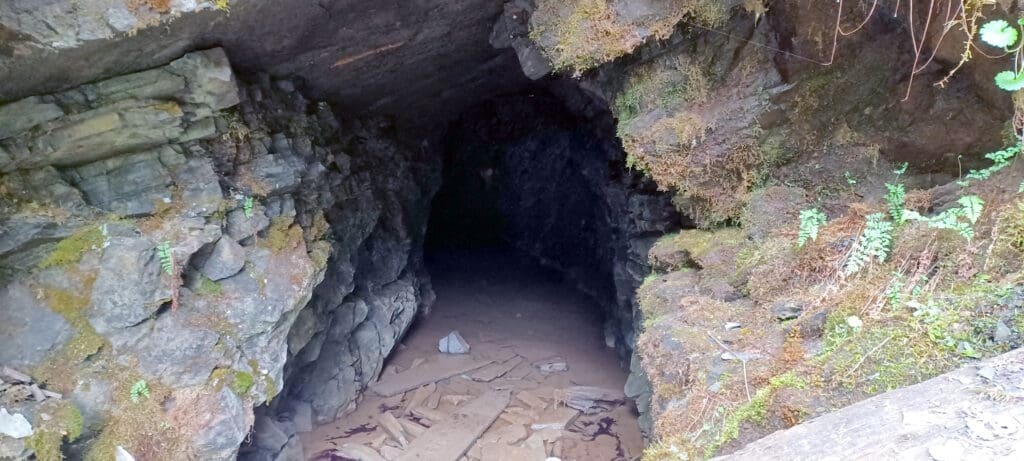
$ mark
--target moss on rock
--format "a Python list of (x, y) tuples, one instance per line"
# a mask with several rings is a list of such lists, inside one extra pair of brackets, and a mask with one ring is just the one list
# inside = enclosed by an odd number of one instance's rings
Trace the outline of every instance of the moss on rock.
[(57, 243), (53, 250), (39, 264), (40, 268), (60, 267), (76, 263), (81, 260), (82, 256), (87, 252), (92, 250), (101, 248), (104, 241), (104, 236), (99, 226), (95, 225), (89, 225), (77, 231), (73, 234)]

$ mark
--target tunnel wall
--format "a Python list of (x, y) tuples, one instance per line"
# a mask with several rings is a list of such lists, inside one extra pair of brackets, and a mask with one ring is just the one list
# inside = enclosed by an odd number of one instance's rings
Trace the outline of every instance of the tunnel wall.
[[(582, 290), (590, 295), (604, 315), (606, 343), (617, 350), (624, 366), (631, 368), (631, 397), (637, 398), (644, 416), (649, 390), (642, 372), (631, 363), (640, 320), (633, 302), (635, 292), (650, 271), (646, 255), (656, 239), (666, 233), (677, 230), (681, 220), (668, 195), (625, 166), (625, 156), (612, 128), (614, 122), (606, 106), (568, 79), (544, 83), (528, 91), (496, 98), (468, 111), (446, 131), (444, 184), (435, 200), (428, 243), (435, 245), (493, 244), (502, 241), (566, 275)], [(642, 417), (642, 425), (649, 427), (649, 419)]]

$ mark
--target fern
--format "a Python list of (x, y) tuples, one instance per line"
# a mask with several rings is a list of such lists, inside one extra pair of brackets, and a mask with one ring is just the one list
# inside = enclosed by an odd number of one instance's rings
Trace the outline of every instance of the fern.
[(798, 246), (803, 247), (808, 240), (813, 241), (817, 239), (820, 228), (827, 222), (827, 216), (822, 212), (816, 208), (801, 211), (799, 217), (800, 221), (798, 239)]
[(165, 241), (157, 247), (157, 251), (160, 261), (162, 269), (169, 275), (174, 275), (174, 261), (172, 251), (169, 242)]
[(145, 380), (139, 380), (133, 384), (130, 390), (130, 396), (131, 400), (135, 403), (139, 403), (142, 398), (149, 398), (150, 392), (148, 385)]
[(1021, 152), (1021, 145), (1019, 145), (986, 154), (985, 157), (993, 162), (991, 166), (987, 168), (979, 170), (971, 170), (965, 177), (965, 183), (969, 183), (969, 180), (984, 180), (989, 178), (993, 174), (1010, 165), (1011, 160)]
[(254, 202), (253, 198), (249, 196), (245, 196), (243, 203), (243, 207), (244, 215), (248, 218), (252, 218), (253, 214), (253, 210)]
[(960, 206), (948, 209), (933, 217), (925, 217), (911, 210), (905, 210), (904, 214), (906, 218), (926, 223), (930, 228), (955, 230), (967, 240), (972, 241), (974, 234), (973, 225), (979, 220), (984, 208), (984, 202), (980, 197), (973, 195), (961, 196), (957, 201)]
[(880, 262), (884, 262), (888, 255), (892, 241), (893, 223), (886, 221), (884, 213), (875, 213), (867, 216), (867, 222), (863, 233), (855, 245), (848, 257), (844, 267), (844, 274), (852, 275), (868, 265), (873, 258)]
[(903, 223), (905, 220), (903, 213), (906, 197), (905, 185), (901, 184), (889, 184), (885, 184), (887, 189), (887, 193), (885, 198), (889, 209), (889, 213), (894, 223), (898, 225)]
[(901, 176), (907, 171), (909, 164), (908, 162), (903, 162), (900, 167), (894, 170), (893, 169), (893, 173), (898, 177)]

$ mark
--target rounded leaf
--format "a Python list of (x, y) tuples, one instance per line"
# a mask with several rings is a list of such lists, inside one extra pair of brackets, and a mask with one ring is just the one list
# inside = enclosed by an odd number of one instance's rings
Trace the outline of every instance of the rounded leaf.
[(1004, 71), (997, 74), (994, 79), (997, 86), (1002, 89), (1008, 91), (1015, 91), (1024, 89), (1024, 74), (1017, 74), (1012, 71)]
[(1012, 46), (1017, 42), (1018, 36), (1018, 32), (1016, 28), (1011, 27), (1007, 21), (1003, 20), (996, 20), (986, 23), (980, 30), (980, 39), (991, 46), (1002, 48), (1007, 48)]

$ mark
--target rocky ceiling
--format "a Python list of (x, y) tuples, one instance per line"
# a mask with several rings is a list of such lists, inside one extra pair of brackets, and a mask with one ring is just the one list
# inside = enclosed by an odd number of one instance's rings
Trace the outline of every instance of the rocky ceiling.
[(0, 103), (35, 94), (50, 92), (106, 77), (161, 65), (193, 49), (224, 46), (234, 66), (243, 73), (266, 72), (276, 77), (298, 77), (309, 97), (328, 100), (347, 111), (391, 115), (422, 125), (448, 118), (467, 104), (496, 92), (517, 90), (526, 83), (513, 50), (495, 50), (487, 40), (502, 10), (503, 0), (229, 0), (229, 11), (217, 9), (215, 0), (5, 0), (0, 3)]

